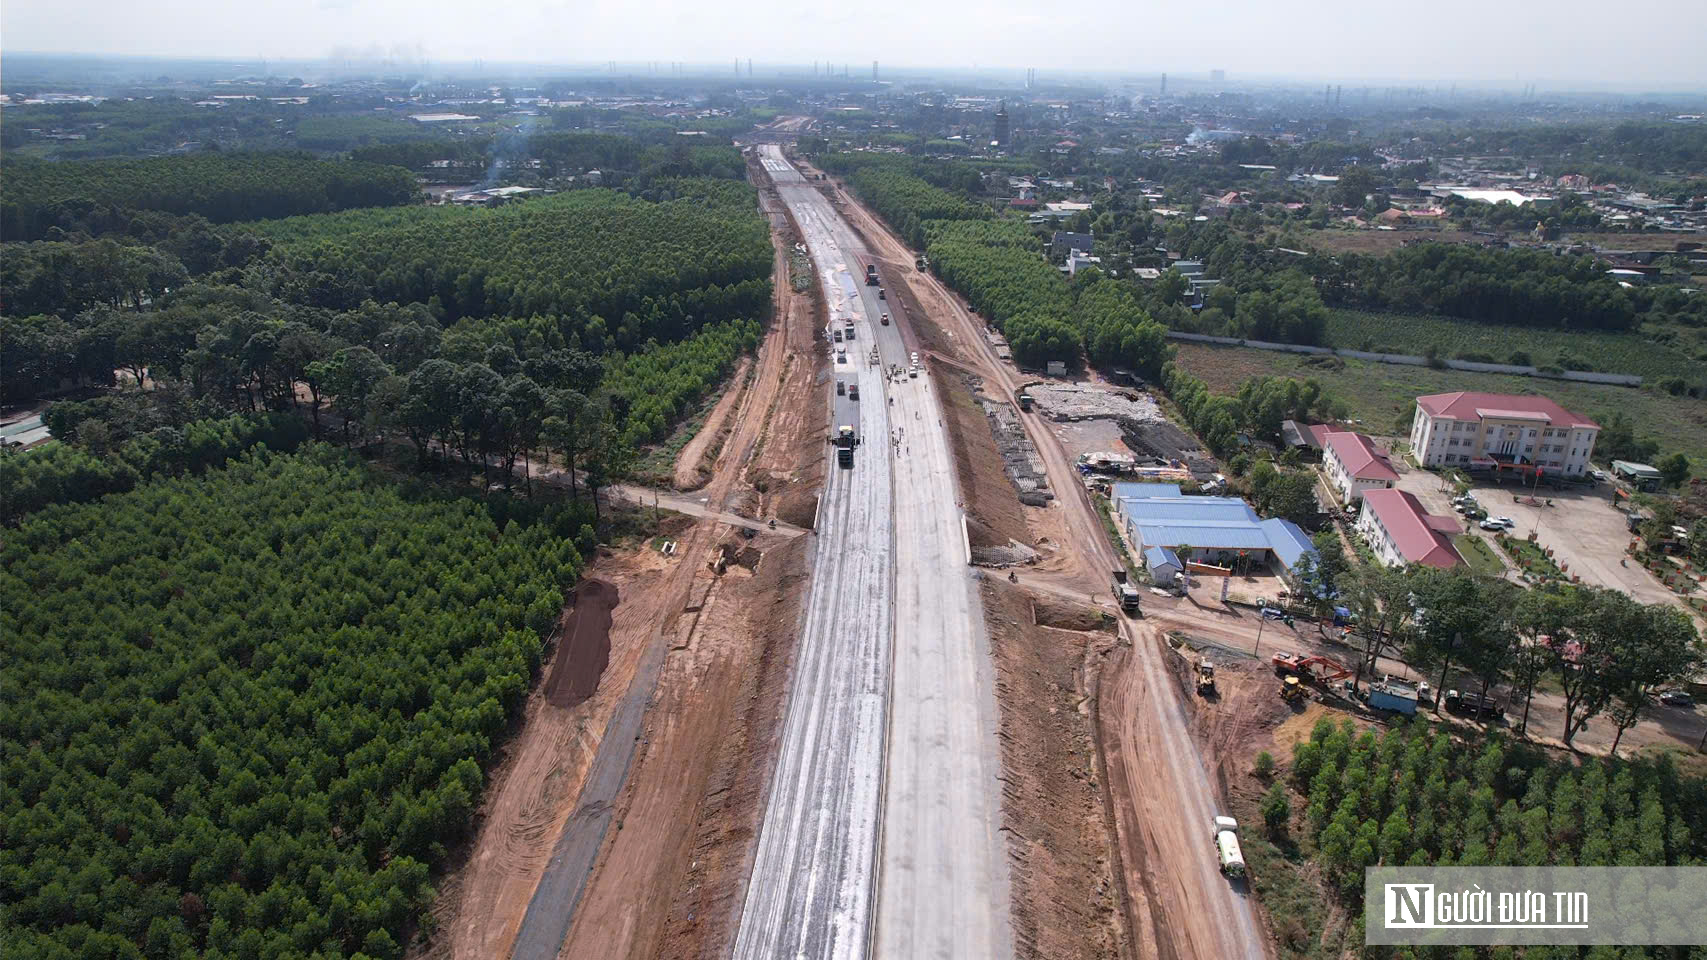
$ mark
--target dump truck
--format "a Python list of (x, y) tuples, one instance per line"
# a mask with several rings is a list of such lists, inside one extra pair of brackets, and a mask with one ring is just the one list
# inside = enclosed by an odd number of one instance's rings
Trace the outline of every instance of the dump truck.
[(1238, 825), (1234, 818), (1226, 816), (1217, 816), (1213, 822), (1212, 838), (1221, 872), (1228, 877), (1241, 878), (1246, 874), (1246, 866), (1237, 835)]
[(877, 265), (873, 264), (868, 264), (866, 268), (866, 279), (865, 281), (867, 285), (878, 285), (879, 281)]
[(859, 401), (859, 390), (857, 382), (849, 385), (847, 395), (851, 401)]
[(1126, 570), (1113, 570), (1112, 575), (1112, 587), (1113, 593), (1123, 612), (1134, 616), (1140, 612), (1140, 595), (1138, 589), (1129, 581)]
[(1022, 390), (1017, 393), (1017, 400), (1020, 410), (1028, 412), (1032, 409), (1033, 397), (1027, 392)]
[(837, 454), (838, 466), (850, 469), (853, 465), (853, 451), (859, 442), (853, 426), (849, 425), (839, 426), (832, 441), (838, 449)]
[(1490, 720), (1503, 718), (1505, 714), (1505, 706), (1493, 698), (1452, 689), (1447, 691), (1444, 701), (1445, 708), (1452, 713), (1468, 716), (1478, 720)]
[(928, 261), (926, 257), (921, 255), (915, 257), (915, 268), (922, 271), (926, 268)]

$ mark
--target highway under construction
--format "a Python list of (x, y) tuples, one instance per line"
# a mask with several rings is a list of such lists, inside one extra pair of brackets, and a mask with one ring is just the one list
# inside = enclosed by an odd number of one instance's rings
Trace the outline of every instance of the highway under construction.
[(827, 437), (853, 426), (859, 442), (850, 465), (831, 470), (821, 501), (809, 598), (773, 776), (733, 954), (738, 958), (912, 956), (1001, 958), (1011, 956), (1005, 857), (1001, 835), (994, 693), (981, 608), (974, 587), (946, 435), (928, 378), (917, 375), (904, 312), (878, 282), (867, 284), (869, 253), (833, 205), (771, 145), (760, 158), (808, 245), (834, 330), (825, 331), (837, 390)]

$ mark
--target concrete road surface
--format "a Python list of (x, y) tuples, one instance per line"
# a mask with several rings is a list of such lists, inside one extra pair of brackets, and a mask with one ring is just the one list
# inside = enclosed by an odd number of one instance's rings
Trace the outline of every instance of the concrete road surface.
[[(833, 458), (819, 512), (810, 591), (782, 732), (782, 744), (766, 803), (765, 814), (733, 957), (760, 960), (778, 957), (855, 958), (866, 956), (873, 900), (891, 659), (893, 546), (889, 517), (891, 502), (886, 439), (890, 428), (880, 372), (857, 353), (863, 339), (856, 335), (855, 349), (832, 365), (834, 378), (860, 385), (861, 401), (837, 395), (826, 427), (857, 424), (863, 444), (856, 449), (852, 469), (835, 467), (833, 450), (826, 444), (824, 456)], [(834, 316), (839, 303), (863, 332), (873, 326), (845, 298), (850, 269), (820, 218), (811, 227), (799, 211), (818, 194), (778, 155), (763, 158), (785, 200), (800, 218)]]
[(926, 377), (906, 377), (912, 347), (904, 341), (898, 301), (881, 299), (863, 280), (866, 262), (861, 242), (818, 190), (800, 177), (774, 146), (760, 154), (812, 251), (833, 321), (853, 317), (857, 335), (833, 369), (838, 379), (858, 378), (861, 402), (838, 395), (833, 422), (843, 424), (857, 406), (862, 438), (853, 471), (833, 469), (822, 514), (806, 623), (778, 761), (735, 949), (735, 957), (1011, 957), (1005, 853), (999, 834), (1000, 803), (993, 682), (982, 618), (972, 583), (946, 436)]

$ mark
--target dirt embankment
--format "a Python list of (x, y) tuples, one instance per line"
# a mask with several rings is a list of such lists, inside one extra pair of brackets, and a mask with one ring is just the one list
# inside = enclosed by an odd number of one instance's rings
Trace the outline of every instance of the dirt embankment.
[(975, 559), (987, 562), (1009, 562), (1014, 558), (1007, 556), (1012, 541), (1030, 546), (1031, 535), (1018, 494), (1004, 471), (1002, 456), (996, 445), (986, 415), (974, 397), (974, 383), (982, 382), (947, 364), (933, 359), (927, 366), (941, 401), (967, 514), (969, 540)]
[(553, 706), (564, 708), (576, 706), (592, 696), (609, 661), (612, 610), (620, 601), (618, 589), (610, 583), (600, 579), (587, 579), (580, 582), (573, 591), (573, 607), (566, 619), (561, 646), (546, 684), (546, 700)]
[[(726, 949), (743, 884), (746, 841), (756, 835), (760, 796), (770, 769), (764, 761), (793, 653), (804, 549), (799, 538), (760, 537), (751, 541), (731, 533), (697, 574), (688, 605), (670, 633), (670, 649), (641, 738), (642, 743), (592, 879), (559, 957), (662, 957), (715, 955)], [(726, 555), (736, 562), (715, 563)]]
[(706, 418), (699, 431), (681, 450), (674, 467), (673, 484), (679, 490), (688, 491), (702, 488), (713, 476), (716, 463), (733, 428), (731, 420), (739, 404), (747, 394), (752, 366), (750, 358), (742, 358), (729, 378), (726, 391)]
[[(981, 587), (994, 660), (1000, 717), (999, 736), (1003, 762), (1003, 829), (1008, 837), (1015, 950), (1019, 958), (1096, 958), (1129, 955), (1115, 870), (1109, 859), (1109, 843), (1090, 715), (1091, 679), (1087, 674), (1114, 643), (1114, 637), (1103, 629), (1101, 612), (1054, 598), (1035, 598), (1029, 592), (989, 577)], [(1038, 620), (1095, 628), (1065, 629), (1039, 625)]]

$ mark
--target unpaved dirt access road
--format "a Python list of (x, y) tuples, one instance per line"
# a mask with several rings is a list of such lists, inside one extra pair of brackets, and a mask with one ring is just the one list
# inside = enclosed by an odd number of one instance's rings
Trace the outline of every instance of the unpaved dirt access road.
[[(1191, 958), (1206, 956), (1265, 958), (1272, 946), (1245, 890), (1236, 889), (1219, 874), (1210, 842), (1210, 824), (1219, 804), (1204, 758), (1191, 736), (1178, 685), (1161, 669), (1165, 652), (1152, 637), (1152, 622), (1121, 619), (1120, 633), (1132, 646), (1111, 658), (1102, 674), (1102, 695), (1096, 705), (1117, 822), (1119, 860), (1126, 875), (1127, 922), (1140, 957)], [(1088, 599), (1107, 600), (1109, 572), (1122, 566), (1106, 535), (1096, 507), (1047, 421), (1036, 410), (1019, 417), (1044, 462), (1059, 505), (1043, 512), (1067, 539), (1060, 569), (1048, 576), (1056, 584), (1077, 582)], [(987, 338), (985, 324), (932, 275), (907, 271), (907, 285), (950, 342), (956, 361), (979, 373), (993, 389), (1012, 392), (1024, 379), (1014, 367), (1001, 361)], [(911, 266), (914, 253), (848, 193), (838, 190), (845, 214), (875, 254), (888, 260), (893, 271)]]
[(862, 440), (851, 469), (832, 468), (820, 513), (814, 573), (783, 735), (734, 952), (736, 958), (1003, 957), (1011, 955), (1004, 862), (998, 831), (997, 755), (987, 644), (966, 558), (946, 436), (925, 378), (890, 379), (884, 371), (909, 365), (901, 317), (883, 326), (880, 313), (895, 308), (863, 283), (862, 244), (819, 191), (800, 176), (776, 147), (766, 146), (760, 158), (806, 238), (832, 319), (853, 318), (856, 336), (831, 375), (861, 389), (861, 402), (838, 394), (832, 424), (857, 424)]

